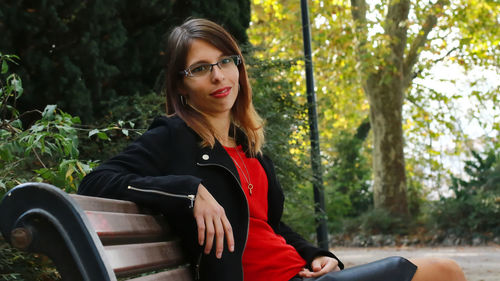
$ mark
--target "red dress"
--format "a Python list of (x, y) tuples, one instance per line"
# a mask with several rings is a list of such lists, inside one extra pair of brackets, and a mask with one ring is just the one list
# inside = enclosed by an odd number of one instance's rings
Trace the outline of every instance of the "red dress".
[[(283, 237), (275, 233), (268, 223), (268, 185), (267, 176), (259, 161), (255, 158), (247, 158), (244, 153), (241, 146), (234, 148), (224, 147), (232, 158), (239, 173), (241, 184), (247, 198), (250, 214), (248, 237), (242, 260), (245, 281), (288, 281), (293, 277), (304, 267), (306, 262), (291, 245), (287, 244)], [(248, 180), (253, 186), (251, 193), (248, 187)]]

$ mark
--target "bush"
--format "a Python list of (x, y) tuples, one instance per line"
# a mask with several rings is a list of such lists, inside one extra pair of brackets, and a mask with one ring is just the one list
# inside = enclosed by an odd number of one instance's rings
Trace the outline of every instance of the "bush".
[(434, 205), (431, 211), (430, 222), (435, 229), (446, 234), (453, 234), (459, 237), (470, 239), (477, 235), (489, 237), (500, 235), (500, 154), (493, 149), (482, 155), (472, 150), (473, 159), (465, 162), (465, 171), (468, 176), (466, 179), (460, 179), (452, 176), (452, 184), (450, 188), (455, 194), (451, 197), (442, 197)]
[[(16, 107), (16, 101), (24, 93), (20, 77), (15, 74), (9, 74), (9, 64), (16, 63), (17, 56), (0, 54), (0, 161), (0, 198), (13, 187), (21, 183), (31, 181), (44, 181), (49, 182), (64, 189), (68, 192), (74, 192), (83, 176), (94, 166), (96, 162), (79, 160), (78, 137), (80, 119), (61, 111), (54, 105), (48, 105), (43, 112), (33, 111), (42, 117), (25, 129), (21, 121), (22, 114), (19, 113)], [(58, 274), (46, 257), (18, 251), (8, 246), (4, 240), (0, 238), (0, 280), (31, 280), (39, 281), (57, 280)], [(97, 133), (102, 133), (98, 129)]]
[(326, 167), (325, 183), (325, 201), (330, 231), (335, 233), (342, 231), (342, 219), (346, 217), (354, 218), (373, 208), (373, 194), (370, 187), (370, 183), (371, 173), (368, 161), (363, 152), (363, 143), (369, 131), (370, 127), (368, 120), (366, 120), (358, 127), (356, 135), (346, 131), (340, 132), (339, 136), (335, 141), (334, 147), (336, 156), (331, 159)]
[(174, 25), (180, 24), (188, 17), (193, 16), (213, 19), (222, 24), (241, 42), (247, 42), (247, 37), (245, 32), (250, 20), (250, 4), (249, 0), (227, 1), (202, 0), (182, 1), (137, 1), (133, 0), (107, 1), (102, 0), (88, 1), (70, 0), (48, 1), (25, 1), (3, 0), (0, 4), (0, 49), (23, 54), (22, 68), (18, 70), (27, 83), (26, 90), (30, 95), (23, 96), (20, 108), (27, 110), (34, 108), (42, 110), (47, 103), (56, 104), (67, 113), (80, 116), (85, 122), (101, 117), (106, 108), (104, 101), (110, 101), (118, 97), (149, 93), (161, 78), (165, 52), (161, 49), (165, 32)]
[(51, 281), (60, 280), (60, 276), (54, 268), (50, 260), (45, 256), (34, 254), (29, 254), (17, 250), (11, 247), (0, 237), (0, 281)]
[(371, 209), (354, 218), (345, 218), (343, 221), (343, 228), (344, 234), (350, 235), (355, 234), (361, 234), (367, 236), (381, 234), (404, 235), (408, 234), (413, 227), (413, 223), (406, 220), (402, 217), (394, 216), (388, 210), (375, 208), (377, 209)]
[(293, 94), (293, 83), (281, 75), (293, 66), (294, 61), (282, 60), (263, 61), (251, 56), (250, 50), (249, 55), (245, 57), (248, 67), (252, 85), (255, 108), (266, 121), (265, 128), (266, 142), (263, 150), (274, 162), (276, 169), (276, 173), (284, 192), (286, 198), (283, 219), (296, 231), (305, 237), (314, 237), (315, 229), (313, 192), (311, 183), (312, 177), (306, 153), (303, 148), (303, 143), (297, 141), (296, 132), (307, 125), (305, 106), (298, 103)]

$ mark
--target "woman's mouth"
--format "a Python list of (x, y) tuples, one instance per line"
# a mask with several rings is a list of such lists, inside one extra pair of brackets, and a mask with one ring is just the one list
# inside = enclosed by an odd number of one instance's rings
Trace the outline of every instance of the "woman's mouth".
[(211, 93), (210, 95), (217, 98), (222, 98), (228, 95), (231, 91), (231, 87), (225, 87), (220, 89), (219, 89)]

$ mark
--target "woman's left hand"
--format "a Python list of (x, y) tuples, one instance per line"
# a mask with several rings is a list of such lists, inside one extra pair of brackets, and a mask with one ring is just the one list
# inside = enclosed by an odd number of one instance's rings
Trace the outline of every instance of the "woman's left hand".
[(306, 268), (302, 269), (299, 273), (299, 276), (306, 278), (317, 277), (321, 276), (329, 272), (334, 271), (339, 271), (340, 269), (338, 265), (338, 261), (336, 259), (326, 256), (319, 256), (314, 259), (311, 263), (311, 265), (312, 271)]

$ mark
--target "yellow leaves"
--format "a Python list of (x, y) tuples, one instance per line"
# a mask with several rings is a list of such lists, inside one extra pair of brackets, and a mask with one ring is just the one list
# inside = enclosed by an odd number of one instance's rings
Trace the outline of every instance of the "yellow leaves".
[(72, 175), (74, 171), (74, 166), (70, 165), (72, 166), (69, 166), (65, 174), (65, 179), (70, 182), (73, 182), (73, 178)]

